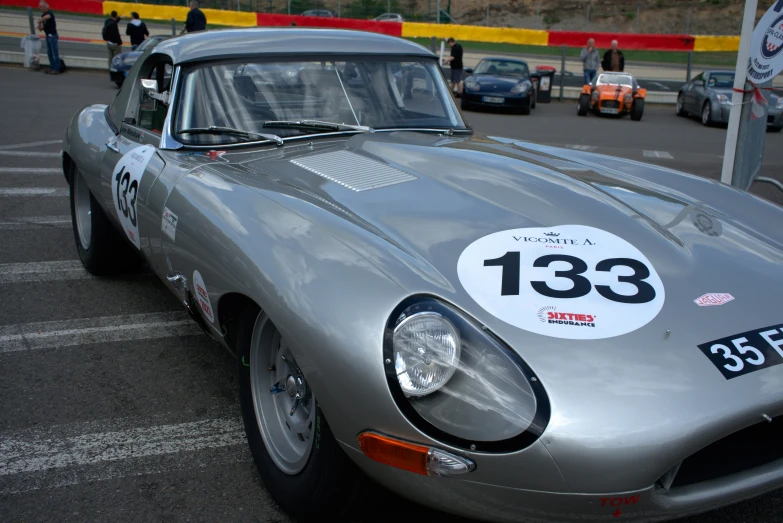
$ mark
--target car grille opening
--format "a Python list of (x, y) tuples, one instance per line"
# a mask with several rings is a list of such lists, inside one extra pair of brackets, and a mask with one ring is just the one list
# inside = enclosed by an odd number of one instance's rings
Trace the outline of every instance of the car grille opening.
[(682, 487), (734, 474), (770, 463), (783, 457), (783, 416), (778, 416), (770, 422), (764, 421), (741, 430), (719, 440), (702, 449), (684, 460), (672, 484), (672, 488)]
[(605, 108), (619, 108), (619, 102), (614, 100), (610, 100), (612, 101), (606, 101), (602, 102), (602, 106)]
[(769, 115), (767, 121), (769, 123), (773, 123), (774, 121), (774, 116)]

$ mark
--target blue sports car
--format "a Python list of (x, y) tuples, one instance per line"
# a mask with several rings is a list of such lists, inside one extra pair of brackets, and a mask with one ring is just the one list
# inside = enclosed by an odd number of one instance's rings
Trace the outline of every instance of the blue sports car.
[(465, 81), (461, 104), (463, 110), (478, 107), (487, 107), (506, 108), (522, 114), (530, 114), (530, 110), (535, 107), (536, 93), (530, 77), (530, 73), (527, 63), (521, 60), (504, 58), (483, 58), (474, 70), (466, 69), (467, 73), (473, 73)]
[(110, 74), (111, 80), (115, 82), (119, 88), (121, 87), (130, 70), (135, 62), (143, 53), (147, 49), (154, 46), (161, 41), (172, 37), (165, 35), (151, 35), (146, 39), (133, 51), (122, 53), (113, 58), (110, 69)]

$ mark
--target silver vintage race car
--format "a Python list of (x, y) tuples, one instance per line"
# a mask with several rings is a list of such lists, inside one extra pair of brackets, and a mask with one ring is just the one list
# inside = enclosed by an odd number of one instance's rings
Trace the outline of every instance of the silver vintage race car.
[(84, 266), (95, 275), (125, 271), (145, 261), (205, 331), (236, 355), (241, 407), (251, 451), (268, 490), (284, 509), (301, 519), (328, 518), (342, 510), (365, 475), (415, 502), (459, 515), (494, 521), (660, 520), (713, 509), (783, 486), (783, 271), (783, 213), (779, 207), (716, 182), (633, 161), (474, 134), (457, 109), (433, 53), (407, 41), (370, 33), (287, 28), (214, 31), (171, 38), (140, 56), (112, 104), (87, 106), (76, 114), (66, 132), (62, 163), (69, 184), (76, 246)]

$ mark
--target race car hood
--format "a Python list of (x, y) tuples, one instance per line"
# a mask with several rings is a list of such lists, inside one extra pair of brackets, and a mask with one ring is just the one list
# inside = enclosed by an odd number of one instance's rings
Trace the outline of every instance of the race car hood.
[(609, 99), (622, 98), (626, 94), (630, 94), (632, 90), (629, 86), (613, 85), (604, 85), (600, 86), (596, 89), (599, 93), (601, 99)]
[[(246, 172), (242, 184), (279, 182), (279, 202), (294, 209), (359, 252), (413, 294), (433, 294), (457, 306), (501, 338), (529, 364), (546, 388), (553, 408), (546, 441), (559, 465), (566, 454), (575, 470), (563, 471), (567, 478), (579, 476), (581, 445), (605, 446), (611, 435), (625, 437), (620, 454), (632, 459), (654, 450), (661, 457), (652, 467), (653, 476), (712, 440), (761, 419), (761, 412), (773, 416), (783, 411), (783, 357), (771, 346), (757, 346), (763, 357), (740, 353), (729, 339), (719, 343), (728, 347), (711, 351), (710, 342), (724, 338), (748, 338), (739, 345), (759, 345), (760, 337), (747, 331), (783, 324), (780, 301), (783, 290), (783, 213), (779, 207), (715, 182), (655, 166), (599, 155), (480, 136), (468, 138), (402, 132), (365, 134), (303, 147), (284, 147), (268, 157), (225, 166), (223, 173)], [(618, 284), (619, 274), (643, 278), (645, 270), (627, 259), (641, 261), (649, 270), (656, 298), (641, 304), (617, 296), (635, 294), (635, 286)], [(538, 259), (549, 254), (583, 259), (585, 268), (571, 258), (550, 268)], [(724, 363), (752, 373), (724, 376)], [(571, 287), (587, 294), (579, 298), (563, 298)], [(601, 279), (599, 264), (612, 274)], [(624, 476), (620, 470), (606, 470), (607, 475)], [(514, 299), (527, 296), (535, 306)]]
[(480, 92), (487, 92), (494, 93), (509, 92), (515, 85), (526, 79), (520, 78), (515, 78), (490, 75), (474, 75), (474, 77), (478, 83)]

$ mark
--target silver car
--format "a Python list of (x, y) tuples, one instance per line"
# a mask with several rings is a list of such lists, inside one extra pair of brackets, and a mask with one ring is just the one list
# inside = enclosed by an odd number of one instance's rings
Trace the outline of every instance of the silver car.
[[(703, 125), (708, 126), (722, 124), (728, 124), (735, 73), (729, 70), (704, 71), (683, 86), (677, 96), (676, 113), (680, 116), (699, 116)], [(770, 93), (767, 120), (767, 131), (780, 132), (783, 128), (783, 99), (774, 93)]]
[[(63, 142), (63, 168), (70, 187), (76, 249), (85, 267), (94, 274), (120, 273), (145, 262), (206, 332), (235, 355), (241, 406), (250, 449), (266, 488), (284, 509), (301, 520), (336, 518), (371, 479), (411, 500), (452, 514), (493, 521), (656, 521), (712, 509), (783, 487), (783, 322), (779, 298), (783, 292), (783, 213), (779, 207), (724, 185), (654, 165), (473, 133), (456, 107), (433, 53), (411, 42), (378, 34), (334, 30), (256, 29), (201, 32), (165, 40), (140, 56), (111, 105), (89, 105), (74, 115)], [(403, 83), (400, 71), (422, 81)]]

